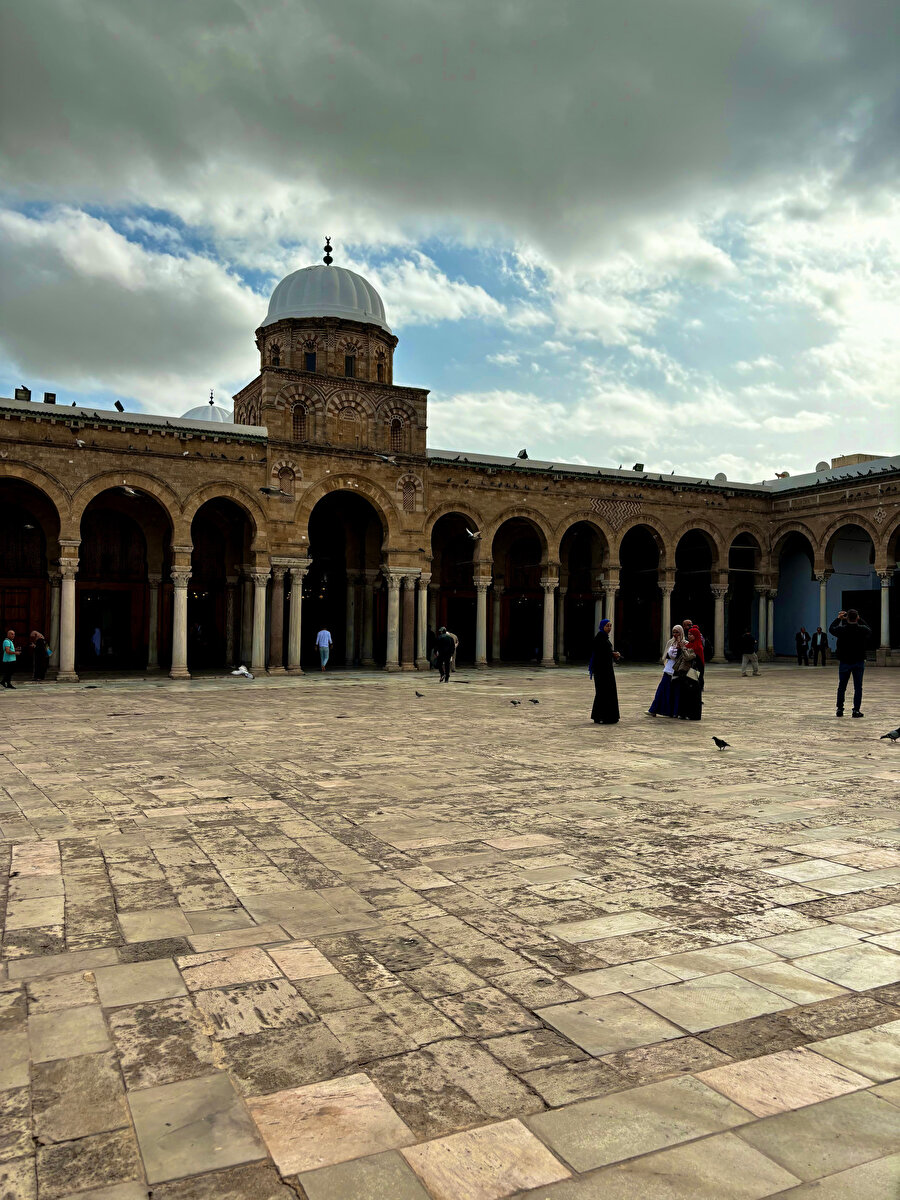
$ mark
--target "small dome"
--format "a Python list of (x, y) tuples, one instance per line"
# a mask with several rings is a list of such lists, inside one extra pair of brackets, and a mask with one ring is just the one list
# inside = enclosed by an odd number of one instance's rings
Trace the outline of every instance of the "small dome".
[(270, 325), (282, 319), (331, 316), (376, 325), (387, 332), (391, 332), (386, 322), (383, 303), (376, 290), (365, 279), (348, 269), (329, 265), (314, 265), (296, 271), (284, 278), (273, 291), (263, 326)]
[(230, 424), (234, 423), (234, 414), (210, 401), (205, 404), (193, 408), (184, 413), (181, 419), (196, 421), (207, 421), (215, 423), (225, 423)]

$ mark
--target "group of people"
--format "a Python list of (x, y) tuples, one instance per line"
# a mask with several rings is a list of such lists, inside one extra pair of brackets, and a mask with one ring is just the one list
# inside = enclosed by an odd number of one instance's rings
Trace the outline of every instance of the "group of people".
[[(689, 620), (675, 626), (663, 653), (663, 674), (647, 712), (650, 717), (665, 716), (677, 719), (700, 721), (702, 713), (705, 672), (705, 647), (701, 630)], [(871, 630), (855, 609), (841, 610), (829, 628), (829, 634), (835, 638), (839, 670), (836, 716), (843, 717), (846, 691), (851, 677), (854, 685), (852, 718), (861, 718), (862, 682)], [(614, 666), (622, 657), (613, 647), (611, 639), (612, 622), (604, 617), (595, 636), (588, 674), (594, 681), (595, 696), (591, 714), (592, 722), (600, 724), (616, 724), (620, 718)], [(756, 641), (748, 630), (742, 642), (742, 676), (752, 667), (754, 676), (759, 674)], [(820, 626), (816, 633), (827, 647), (827, 639)]]
[(822, 666), (827, 665), (828, 641), (827, 636), (820, 625), (812, 637), (802, 625), (795, 636), (796, 649), (798, 666), (810, 666), (810, 648), (812, 649), (813, 659), (813, 665), (818, 665), (820, 656)]
[[(663, 654), (663, 674), (647, 714), (653, 717), (660, 715), (678, 719), (700, 721), (702, 714), (703, 694), (705, 674), (705, 654), (704, 641), (700, 628), (688, 619), (675, 626)], [(620, 718), (614, 668), (614, 663), (620, 661), (621, 655), (612, 648), (611, 636), (612, 624), (610, 618), (603, 618), (593, 644), (588, 674), (594, 681), (595, 697), (590, 719), (599, 724), (616, 724)]]
[[(32, 680), (41, 683), (45, 678), (50, 656), (52, 652), (43, 634), (36, 630), (30, 633), (30, 646), (32, 657)], [(4, 689), (16, 690), (11, 678), (23, 649), (15, 645), (16, 634), (14, 630), (9, 629), (2, 643), (2, 676), (0, 683)]]

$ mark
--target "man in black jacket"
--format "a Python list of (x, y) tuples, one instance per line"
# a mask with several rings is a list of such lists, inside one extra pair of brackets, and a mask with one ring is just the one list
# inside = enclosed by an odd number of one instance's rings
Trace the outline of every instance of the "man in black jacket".
[(820, 625), (812, 636), (812, 644), (813, 665), (817, 665), (821, 654), (822, 666), (827, 665), (827, 658), (828, 644), (827, 637)]
[(841, 611), (829, 627), (829, 632), (836, 640), (836, 653), (839, 663), (839, 678), (836, 715), (841, 718), (844, 714), (844, 700), (849, 678), (852, 674), (854, 689), (852, 717), (861, 719), (864, 715), (861, 711), (862, 684), (867, 650), (871, 633), (870, 627), (860, 619), (856, 609)]

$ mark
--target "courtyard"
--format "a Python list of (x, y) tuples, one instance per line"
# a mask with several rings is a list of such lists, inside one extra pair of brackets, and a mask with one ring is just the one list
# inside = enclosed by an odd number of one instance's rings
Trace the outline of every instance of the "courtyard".
[(623, 722), (612, 728), (589, 723), (592, 689), (582, 669), (461, 671), (444, 687), (433, 673), (352, 672), (266, 679), (84, 680), (78, 685), (21, 685), (2, 701), (0, 827), (6, 895), (0, 999), (0, 1198), (9, 1200), (361, 1200), (594, 1200), (890, 1199), (900, 1188), (900, 747), (878, 737), (900, 722), (897, 672), (868, 670), (861, 721), (834, 719), (835, 671), (777, 664), (746, 680), (734, 666), (708, 668), (705, 719), (693, 725), (644, 716), (659, 676), (656, 667), (626, 666), (617, 672)]

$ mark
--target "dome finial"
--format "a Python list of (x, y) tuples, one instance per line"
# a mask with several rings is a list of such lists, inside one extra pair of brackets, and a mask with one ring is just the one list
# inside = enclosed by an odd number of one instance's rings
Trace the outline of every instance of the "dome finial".
[(209, 405), (214, 407), (214, 391), (211, 387), (209, 397)]
[(330, 236), (326, 236), (326, 244), (324, 248), (325, 252), (324, 261), (326, 265), (331, 265), (333, 261), (331, 254), (332, 248), (330, 242)]

